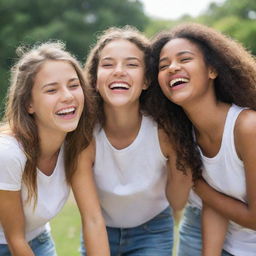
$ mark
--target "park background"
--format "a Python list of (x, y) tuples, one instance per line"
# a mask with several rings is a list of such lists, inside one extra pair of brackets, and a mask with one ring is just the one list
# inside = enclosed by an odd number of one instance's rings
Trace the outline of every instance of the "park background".
[[(117, 26), (121, 27), (128, 24), (136, 27), (146, 35), (151, 37), (161, 30), (169, 29), (178, 24), (185, 22), (196, 22), (204, 24), (214, 28), (226, 34), (240, 42), (256, 56), (256, 0), (217, 0), (210, 2), (206, 8), (197, 15), (186, 14), (173, 18), (159, 15), (154, 16), (145, 11), (145, 2), (159, 2), (158, 8), (169, 8), (170, 12), (178, 5), (184, 4), (184, 10), (186, 1), (172, 0), (165, 0), (165, 3), (169, 2), (168, 7), (157, 0), (0, 0), (0, 116), (2, 116), (5, 102), (5, 96), (9, 83), (11, 66), (17, 61), (16, 48), (21, 45), (28, 46), (51, 39), (52, 40), (61, 40), (66, 43), (67, 49), (71, 52), (80, 60), (82, 65), (85, 61), (86, 57), (91, 45), (95, 42), (99, 33), (103, 30), (111, 26)], [(59, 256), (79, 256), (78, 251), (81, 227), (79, 214), (74, 200), (71, 198), (61, 212), (52, 222), (52, 230), (54, 238), (56, 242), (57, 249)], [(194, 0), (187, 0), (191, 6)], [(196, 2), (193, 7), (196, 11), (197, 7)]]

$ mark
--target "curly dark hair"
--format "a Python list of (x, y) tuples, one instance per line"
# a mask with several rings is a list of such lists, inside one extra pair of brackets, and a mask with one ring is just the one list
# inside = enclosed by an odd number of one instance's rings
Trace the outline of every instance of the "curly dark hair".
[[(144, 53), (145, 73), (145, 78), (147, 83), (150, 84), (148, 79), (150, 75), (150, 43), (149, 39), (144, 36), (141, 32), (134, 27), (127, 25), (121, 28), (116, 27), (112, 27), (104, 31), (100, 34), (96, 43), (89, 53), (87, 60), (85, 64), (84, 69), (85, 76), (89, 84), (94, 90), (97, 103), (96, 109), (97, 119), (99, 123), (104, 124), (105, 118), (103, 107), (103, 101), (99, 93), (95, 90), (97, 81), (97, 73), (100, 56), (101, 52), (105, 46), (109, 43), (114, 40), (123, 39), (128, 41), (134, 44)], [(140, 109), (143, 110), (145, 102), (147, 91), (143, 90), (140, 99)]]
[(149, 96), (147, 107), (158, 123), (162, 126), (176, 146), (178, 160), (177, 161), (177, 167), (184, 172), (186, 167), (191, 167), (194, 180), (201, 176), (202, 165), (198, 147), (194, 139), (193, 133), (192, 124), (181, 107), (173, 103), (164, 96), (161, 90), (158, 82), (159, 58), (161, 51), (165, 44), (173, 39), (178, 38), (187, 39), (198, 47), (203, 54), (206, 65), (211, 66), (216, 71), (218, 75), (214, 82), (215, 91), (217, 100), (231, 104), (233, 103), (240, 106), (256, 109), (256, 59), (241, 44), (210, 27), (194, 23), (182, 24), (168, 31), (164, 31), (155, 36), (152, 40), (151, 48), (152, 52), (151, 64), (152, 72), (152, 82), (148, 91)]

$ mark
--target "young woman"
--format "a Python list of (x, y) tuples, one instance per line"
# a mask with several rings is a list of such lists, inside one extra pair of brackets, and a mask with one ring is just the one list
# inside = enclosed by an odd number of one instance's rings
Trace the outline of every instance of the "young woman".
[[(60, 211), (67, 199), (70, 191), (69, 187), (76, 165), (79, 152), (88, 146), (92, 136), (92, 103), (89, 97), (89, 90), (84, 81), (81, 69), (78, 62), (64, 49), (64, 45), (60, 43), (45, 43), (35, 47), (27, 52), (22, 52), (20, 59), (12, 69), (11, 85), (8, 94), (4, 122), (1, 128), (0, 141), (0, 256), (13, 256), (50, 256), (57, 255), (50, 235), (48, 221)], [(87, 215), (88, 237), (94, 237), (105, 230), (105, 225), (98, 226), (95, 230), (90, 229), (91, 223), (95, 223), (91, 209), (87, 209), (92, 215)], [(100, 208), (93, 188), (93, 180), (89, 173), (87, 176), (88, 192), (95, 201), (90, 200), (94, 209)], [(90, 243), (88, 247), (95, 247), (92, 255), (101, 255), (102, 250)], [(98, 237), (107, 249), (107, 238), (102, 235)]]
[[(156, 255), (160, 256), (171, 255), (173, 240), (173, 220), (167, 199), (169, 186), (175, 186), (167, 176), (180, 175), (180, 172), (175, 172), (175, 155), (172, 148), (168, 142), (167, 136), (158, 128), (156, 123), (147, 115), (144, 109), (145, 92), (148, 86), (150, 49), (148, 40), (136, 30), (130, 27), (123, 28), (110, 28), (103, 33), (95, 46), (91, 51), (85, 67), (86, 74), (90, 84), (95, 90), (98, 101), (98, 122), (94, 132), (94, 141), (89, 149), (83, 152), (79, 164), (88, 168), (93, 168), (103, 214), (107, 226), (110, 248), (112, 256), (119, 255)], [(82, 255), (86, 254), (82, 242)], [(171, 168), (171, 172), (167, 172), (167, 165)]]
[[(180, 25), (171, 31), (159, 34), (152, 43), (155, 84), (152, 93), (154, 103), (160, 114), (155, 113), (156, 119), (167, 120), (174, 126), (169, 131), (173, 135), (173, 130), (181, 130), (175, 134), (176, 143), (184, 147), (180, 154), (187, 154), (191, 158), (199, 152), (203, 166), (203, 179), (199, 179), (195, 184), (195, 191), (202, 198), (204, 205), (203, 228), (204, 242), (203, 255), (237, 255), (250, 256), (255, 255), (256, 247), (256, 186), (256, 174), (255, 170), (256, 160), (256, 112), (251, 109), (256, 109), (256, 61), (241, 45), (212, 29), (202, 25), (194, 24)], [(201, 255), (200, 215), (201, 201), (192, 190), (180, 232), (180, 245), (179, 256), (194, 255)], [(221, 252), (227, 226), (227, 219), (229, 224), (224, 245), (225, 251)], [(200, 166), (200, 159), (196, 156), (193, 161)], [(194, 177), (200, 176), (200, 167)], [(186, 188), (184, 193), (179, 195), (186, 197)], [(160, 86), (157, 86), (157, 77)], [(165, 100), (162, 94), (166, 96)]]

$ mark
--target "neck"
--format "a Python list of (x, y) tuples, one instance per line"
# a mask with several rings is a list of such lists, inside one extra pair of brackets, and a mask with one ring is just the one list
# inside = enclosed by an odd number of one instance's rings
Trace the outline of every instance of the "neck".
[(39, 131), (40, 145), (40, 155), (37, 164), (37, 166), (41, 172), (42, 172), (46, 175), (51, 175), (53, 172), (55, 168), (57, 162), (59, 151), (61, 146), (64, 141), (66, 135), (64, 132), (63, 134), (57, 133), (51, 133), (43, 131)]
[(40, 158), (50, 158), (56, 156), (56, 155), (59, 151), (59, 150), (65, 139), (66, 135), (66, 133), (62, 133), (62, 134), (54, 132), (50, 133), (49, 132), (39, 131), (39, 136), (40, 142), (39, 140), (40, 146)]
[(107, 136), (112, 145), (118, 149), (127, 147), (136, 137), (140, 129), (142, 116), (139, 110), (139, 104), (137, 105), (131, 106), (123, 108), (110, 108), (106, 107), (104, 108), (106, 119), (106, 121), (104, 125), (104, 129)]
[(208, 137), (208, 138), (213, 140), (217, 137), (221, 137), (223, 131), (227, 113), (230, 106), (230, 105), (222, 102), (216, 101), (208, 101), (207, 104), (195, 104), (189, 108), (184, 108), (184, 110), (188, 117), (191, 121), (194, 127), (197, 137), (202, 136)]

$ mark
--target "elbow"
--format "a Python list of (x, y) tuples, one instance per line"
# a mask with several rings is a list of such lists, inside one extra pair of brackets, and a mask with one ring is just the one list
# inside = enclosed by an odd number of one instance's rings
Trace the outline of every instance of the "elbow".
[(178, 205), (176, 204), (172, 204), (170, 205), (173, 211), (175, 212), (179, 212), (183, 211), (184, 207), (185, 209), (185, 204)]
[(240, 223), (237, 222), (237, 223), (246, 228), (256, 231), (256, 216), (254, 212), (252, 213), (253, 212), (248, 212), (248, 215), (244, 216), (243, 220), (242, 222), (242, 219)]
[(173, 198), (169, 196), (169, 198), (167, 195), (167, 199), (173, 211), (179, 212), (183, 210), (185, 208), (187, 201), (188, 200), (178, 200), (175, 198)]
[(246, 219), (246, 223), (245, 227), (253, 230), (256, 231), (256, 213), (254, 209), (248, 208), (249, 212), (248, 211), (249, 215)]

